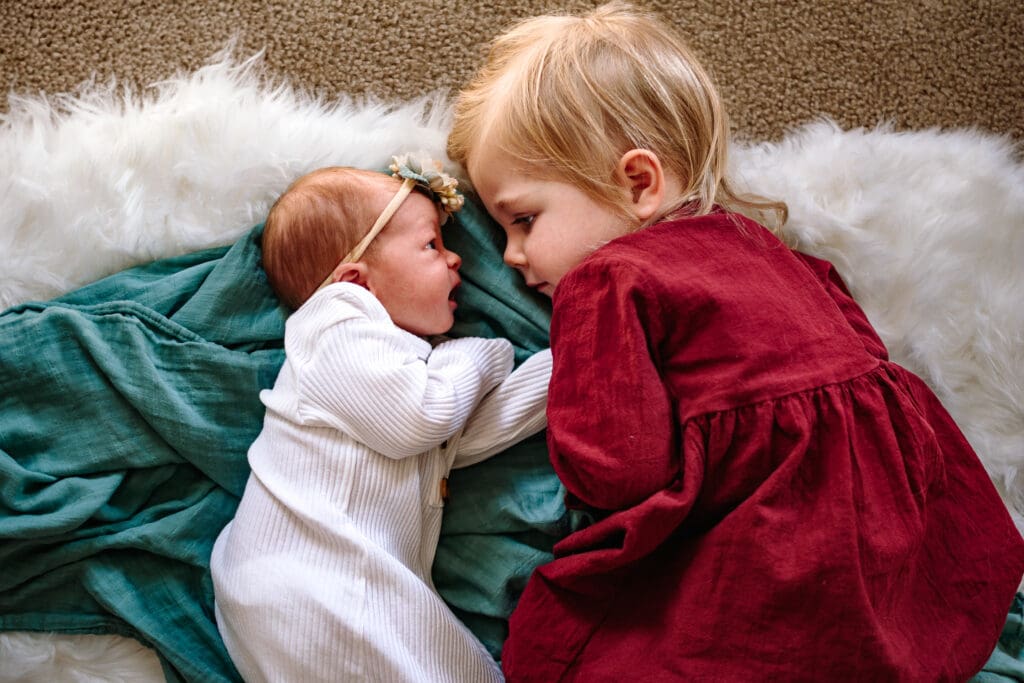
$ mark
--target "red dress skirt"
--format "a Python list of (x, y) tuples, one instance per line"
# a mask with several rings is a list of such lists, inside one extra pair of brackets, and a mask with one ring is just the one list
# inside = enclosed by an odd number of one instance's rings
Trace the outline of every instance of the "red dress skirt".
[(915, 375), (888, 361), (885, 347), (828, 263), (790, 251), (759, 225), (726, 213), (656, 224), (604, 246), (562, 279), (555, 296), (551, 334), (554, 362), (548, 409), (550, 458), (567, 491), (567, 505), (591, 512), (596, 522), (559, 543), (553, 561), (535, 570), (513, 614), (501, 662), (510, 681), (951, 681), (967, 679), (983, 666), (997, 639), (1024, 568), (1024, 545), (979, 459), (933, 393)]

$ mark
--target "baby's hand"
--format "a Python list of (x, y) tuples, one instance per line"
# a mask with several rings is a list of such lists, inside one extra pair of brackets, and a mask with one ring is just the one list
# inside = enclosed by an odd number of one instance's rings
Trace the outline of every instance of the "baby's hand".
[(514, 362), (514, 353), (512, 345), (507, 339), (499, 338), (465, 337), (446, 340), (436, 346), (431, 355), (439, 354), (446, 355), (450, 354), (468, 357), (474, 364), (480, 373), (484, 392), (488, 391), (502, 382), (511, 373)]

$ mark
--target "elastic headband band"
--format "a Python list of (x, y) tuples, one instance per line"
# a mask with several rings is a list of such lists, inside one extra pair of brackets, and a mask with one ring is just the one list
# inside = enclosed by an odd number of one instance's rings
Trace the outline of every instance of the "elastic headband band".
[(415, 179), (405, 178), (397, 192), (384, 209), (368, 232), (356, 246), (339, 262), (328, 276), (317, 289), (318, 291), (332, 283), (334, 271), (337, 267), (346, 263), (357, 262), (362, 256), (373, 240), (383, 229), (395, 214), (416, 184)]

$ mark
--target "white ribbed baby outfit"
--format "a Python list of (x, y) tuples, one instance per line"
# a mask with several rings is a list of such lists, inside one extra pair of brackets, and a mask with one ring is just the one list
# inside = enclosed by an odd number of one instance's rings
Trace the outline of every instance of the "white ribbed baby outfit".
[(245, 681), (351, 681), (472, 683), (503, 680), (499, 667), (475, 636), (455, 617), (433, 588), (431, 573), (443, 508), (441, 486), (450, 469), (478, 462), (543, 428), (551, 358), (549, 350), (533, 355), (512, 374), (513, 352), (507, 339), (466, 338), (444, 341), (436, 346), (395, 326), (378, 300), (362, 287), (341, 282), (319, 291), (286, 321), (285, 360), (273, 389), (260, 393), (266, 408), (264, 427), (248, 453), (252, 471), (236, 516), (218, 536), (211, 559), (217, 623), (229, 653)]

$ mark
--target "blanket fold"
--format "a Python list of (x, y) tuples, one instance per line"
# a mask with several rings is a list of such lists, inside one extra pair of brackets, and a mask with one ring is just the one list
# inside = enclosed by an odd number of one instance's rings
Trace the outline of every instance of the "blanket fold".
[(259, 261), (256, 230), (230, 248), (209, 250), (126, 271), (47, 303), (29, 303), (0, 314), (0, 564), (0, 628), (126, 634), (158, 649), (170, 679), (237, 680), (214, 624), (208, 561), (216, 531), (231, 519), (247, 478), (246, 450), (263, 422), (258, 390), (271, 385), (282, 360), (283, 313), (265, 284), (254, 274)]

